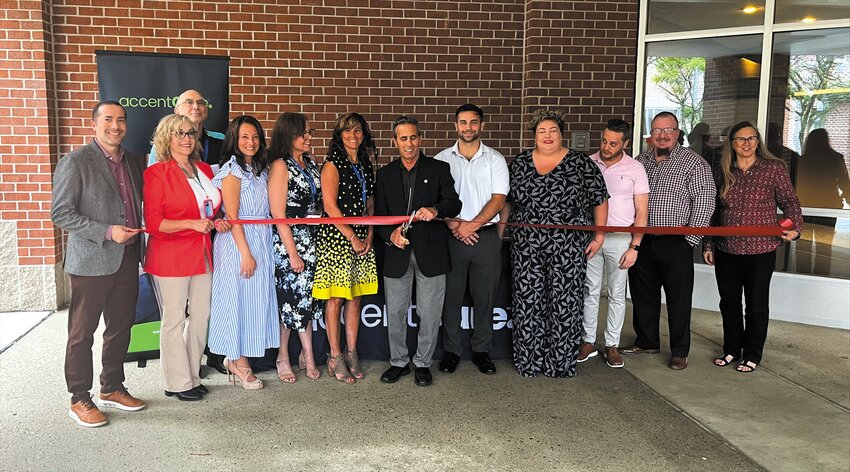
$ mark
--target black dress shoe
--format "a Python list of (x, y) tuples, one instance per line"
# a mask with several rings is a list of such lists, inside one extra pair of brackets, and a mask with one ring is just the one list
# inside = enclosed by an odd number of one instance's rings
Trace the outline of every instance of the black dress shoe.
[(474, 352), (472, 355), (472, 362), (478, 367), (480, 372), (486, 374), (495, 374), (496, 369), (495, 365), (490, 358), (488, 353), (484, 352)]
[(217, 371), (222, 374), (227, 374), (227, 371), (223, 364), (225, 356), (209, 353), (207, 356), (206, 365), (211, 367)]
[(398, 381), (400, 377), (406, 375), (410, 374), (410, 369), (409, 365), (405, 365), (404, 367), (392, 366), (383, 373), (380, 379), (381, 383), (394, 383)]
[(204, 395), (208, 393), (208, 391), (207, 387), (202, 384), (199, 384), (198, 386), (194, 388), (194, 389), (202, 395)]
[(450, 352), (446, 352), (443, 358), (440, 362), (438, 367), (440, 372), (447, 373), (454, 373), (460, 361), (460, 357), (455, 354)]
[(416, 367), (414, 375), (415, 383), (418, 386), (428, 386), (432, 384), (432, 375), (429, 367)]
[(165, 391), (165, 395), (169, 397), (176, 396), (179, 400), (184, 401), (196, 401), (202, 399), (202, 394), (193, 388), (189, 390), (181, 392), (177, 392)]

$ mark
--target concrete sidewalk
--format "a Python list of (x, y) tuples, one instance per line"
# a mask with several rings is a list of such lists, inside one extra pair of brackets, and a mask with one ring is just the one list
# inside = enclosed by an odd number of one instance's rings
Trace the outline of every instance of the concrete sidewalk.
[[(296, 470), (518, 470), (645, 471), (850, 470), (850, 413), (848, 409), (850, 332), (773, 322), (763, 366), (749, 376), (710, 365), (718, 350), (719, 314), (695, 311), (693, 345), (689, 369), (677, 373), (666, 368), (666, 354), (626, 357), (626, 369), (611, 369), (598, 357), (580, 365), (576, 379), (521, 379), (506, 360), (499, 362), (496, 376), (483, 376), (467, 361), (452, 375), (436, 373), (433, 387), (415, 387), (410, 376), (391, 386), (377, 381), (386, 363), (367, 362), (367, 379), (350, 386), (329, 379), (325, 371), (320, 381), (308, 381), (302, 374), (295, 385), (280, 384), (273, 372), (260, 373), (268, 388), (251, 393), (226, 384), (225, 376), (214, 373), (204, 381), (211, 391), (206, 400), (191, 403), (165, 397), (159, 385), (158, 360), (139, 370), (133, 363), (126, 366), (128, 389), (149, 403), (146, 409), (135, 414), (106, 409), (111, 424), (91, 431), (79, 427), (67, 417), (68, 402), (62, 370), (67, 312), (57, 312), (0, 355), (0, 469), (12, 471), (37, 470)], [(624, 333), (623, 344), (631, 340), (631, 333)]]

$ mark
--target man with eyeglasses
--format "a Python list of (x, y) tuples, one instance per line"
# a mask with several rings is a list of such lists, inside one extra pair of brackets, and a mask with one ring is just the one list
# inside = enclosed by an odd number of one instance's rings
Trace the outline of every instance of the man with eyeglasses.
[(393, 140), (400, 157), (378, 170), (376, 179), (375, 216), (400, 215), (413, 215), (406, 224), (393, 228), (389, 226), (377, 226), (375, 230), (388, 246), (384, 252), (383, 268), (391, 367), (384, 372), (379, 381), (394, 384), (400, 377), (410, 373), (410, 357), (406, 340), (408, 316), (414, 279), (416, 283), (416, 311), (419, 317), (416, 353), (412, 360), (415, 368), (414, 381), (416, 386), (429, 386), (432, 382), (430, 367), (436, 345), (446, 289), (446, 274), (452, 269), (447, 241), (451, 233), (445, 223), (431, 220), (438, 218), (453, 218), (461, 211), (461, 202), (454, 188), (454, 182), (449, 165), (426, 156), (420, 150), (421, 133), (418, 120), (403, 115), (392, 122)]
[(95, 333), (102, 313), (104, 324), (99, 402), (101, 407), (111, 407), (126, 411), (136, 411), (145, 408), (145, 403), (130, 395), (124, 386), (124, 361), (129, 345), (131, 328), (135, 320), (138, 291), (138, 269), (144, 249), (144, 241), (140, 234), (144, 156), (124, 149), (121, 145), (126, 133), (126, 110), (116, 101), (104, 101), (93, 108), (91, 125), (96, 135), (92, 142), (60, 159), (54, 173), (51, 218), (54, 224), (69, 233), (63, 269), (69, 274), (72, 292), (68, 316), (68, 336), (64, 368), (67, 387), (72, 396), (69, 416), (83, 427), (98, 427), (107, 423), (107, 418), (93, 402), (90, 393), (93, 381), (92, 347)]
[[(221, 151), (223, 146), (224, 134), (205, 129), (204, 124), (209, 115), (209, 102), (196, 90), (190, 89), (185, 91), (177, 98), (174, 108), (174, 113), (188, 117), (194, 123), (198, 130), (199, 145), (202, 161), (211, 165), (218, 165), (221, 158)], [(154, 149), (152, 147), (148, 160), (148, 165), (152, 165), (155, 161)]]
[[(700, 243), (701, 236), (654, 235), (646, 234), (642, 240), (636, 262), (629, 270), (629, 283), (633, 304), (633, 324), (636, 335), (633, 345), (619, 350), (624, 354), (660, 353), (659, 331), (662, 287), (666, 297), (671, 355), (668, 366), (676, 371), (686, 369), (690, 345), (690, 322), (694, 280), (693, 247)], [(671, 112), (661, 112), (653, 118), (651, 126), (651, 147), (637, 157), (647, 174), (649, 184), (648, 227), (679, 226), (708, 227), (715, 206), (716, 189), (709, 165), (702, 157), (677, 143), (680, 133), (678, 119)]]

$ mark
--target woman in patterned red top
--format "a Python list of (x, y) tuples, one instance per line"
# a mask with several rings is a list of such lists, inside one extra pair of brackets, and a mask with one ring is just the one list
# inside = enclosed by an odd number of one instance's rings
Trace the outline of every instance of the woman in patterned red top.
[[(714, 173), (719, 195), (713, 220), (718, 226), (776, 225), (776, 207), (780, 207), (785, 217), (793, 221), (793, 229), (784, 230), (782, 236), (748, 237), (717, 237), (704, 239), (703, 256), (707, 264), (714, 265), (720, 298), (720, 309), (723, 321), (724, 343), (722, 356), (714, 360), (714, 364), (722, 367), (741, 359), (735, 370), (746, 373), (753, 372), (761, 360), (769, 319), (769, 286), (775, 264), (776, 248), (799, 237), (802, 226), (802, 215), (799, 200), (793, 189), (785, 164), (764, 148), (759, 131), (749, 122), (745, 121), (733, 126), (729, 131), (719, 167)], [(742, 292), (745, 298), (746, 315), (741, 305)]]

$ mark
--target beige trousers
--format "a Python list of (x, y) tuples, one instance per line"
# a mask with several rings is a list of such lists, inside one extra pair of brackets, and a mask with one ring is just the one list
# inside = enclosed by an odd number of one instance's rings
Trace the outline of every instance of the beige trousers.
[[(185, 277), (153, 277), (161, 310), (160, 354), (161, 364), (161, 382), (164, 389), (173, 392), (184, 392), (200, 385), (199, 371), (206, 340), (210, 313), (212, 274), (208, 273)], [(189, 317), (186, 316), (187, 300)]]

